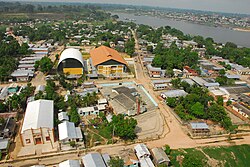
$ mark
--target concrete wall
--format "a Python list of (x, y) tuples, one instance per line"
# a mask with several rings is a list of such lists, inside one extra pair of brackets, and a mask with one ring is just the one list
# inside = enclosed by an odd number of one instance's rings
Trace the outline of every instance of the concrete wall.
[[(55, 141), (54, 136), (54, 130), (50, 130), (47, 128), (40, 128), (38, 129), (33, 129), (25, 130), (21, 135), (23, 143), (23, 146), (35, 145), (39, 143), (44, 144), (53, 142), (52, 143), (52, 145)], [(38, 142), (39, 141), (41, 142)]]

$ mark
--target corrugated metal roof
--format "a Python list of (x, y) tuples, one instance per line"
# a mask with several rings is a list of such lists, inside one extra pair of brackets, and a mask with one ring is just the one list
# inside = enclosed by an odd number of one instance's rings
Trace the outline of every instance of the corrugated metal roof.
[(160, 148), (154, 148), (151, 150), (158, 164), (166, 162), (170, 162), (170, 160), (165, 152)]
[(190, 123), (192, 129), (209, 129), (208, 125), (206, 123), (200, 122), (198, 123)]
[(139, 159), (143, 157), (149, 157), (150, 155), (150, 153), (146, 145), (144, 144), (139, 144), (134, 147), (136, 154)]
[(185, 96), (189, 93), (187, 93), (183, 90), (178, 90), (180, 89), (176, 90), (170, 90), (166, 92), (163, 92), (162, 95), (168, 97), (178, 97)]
[(61, 112), (59, 113), (58, 114), (58, 120), (61, 121), (65, 120), (69, 120), (69, 118), (67, 114), (67, 112)]
[(80, 167), (80, 163), (79, 160), (66, 160), (66, 161), (59, 163), (59, 167)]
[[(73, 122), (63, 121), (65, 122), (63, 122), (58, 125), (59, 133), (59, 140), (77, 139), (83, 138), (82, 137), (81, 130), (77, 128), (75, 126)], [(80, 130), (80, 132), (78, 131)]]
[(22, 128), (21, 133), (28, 129), (37, 129), (41, 127), (52, 129), (54, 128), (54, 104), (52, 100), (45, 100), (42, 99), (34, 101), (28, 103), (26, 110)]
[(103, 160), (101, 155), (99, 154), (101, 153), (90, 153), (82, 157), (83, 162), (84, 166), (85, 167), (106, 167), (106, 166)]
[(139, 160), (141, 167), (155, 167), (153, 163), (150, 158), (146, 157), (147, 158), (143, 158), (139, 159)]

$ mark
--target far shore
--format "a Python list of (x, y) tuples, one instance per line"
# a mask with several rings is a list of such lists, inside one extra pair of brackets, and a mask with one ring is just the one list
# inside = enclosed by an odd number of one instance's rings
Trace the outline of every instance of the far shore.
[(233, 28), (233, 30), (238, 31), (246, 32), (250, 32), (250, 28), (246, 29), (242, 28)]

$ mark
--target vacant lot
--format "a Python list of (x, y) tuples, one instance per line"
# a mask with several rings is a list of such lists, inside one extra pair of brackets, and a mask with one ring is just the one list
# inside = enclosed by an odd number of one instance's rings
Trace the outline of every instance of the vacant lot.
[(175, 166), (197, 166), (195, 167), (202, 166), (211, 166), (216, 167), (214, 166), (237, 167), (249, 167), (250, 161), (250, 145), (238, 145), (240, 146), (220, 147), (204, 147), (200, 148), (184, 149), (172, 150), (171, 155), (171, 161), (174, 167)]

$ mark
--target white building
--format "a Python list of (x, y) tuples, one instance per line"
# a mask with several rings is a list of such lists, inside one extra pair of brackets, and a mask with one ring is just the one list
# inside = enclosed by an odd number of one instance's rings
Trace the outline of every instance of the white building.
[(146, 145), (144, 144), (139, 144), (134, 147), (134, 148), (136, 155), (138, 158), (139, 159), (143, 158), (150, 157), (151, 154), (150, 153)]
[(68, 160), (64, 161), (60, 163), (59, 162), (59, 167), (80, 167), (80, 163), (79, 160)]
[(65, 121), (63, 122), (58, 125), (59, 133), (59, 140), (62, 142), (77, 141), (75, 142), (82, 141), (83, 138), (82, 133), (80, 127), (75, 127), (74, 123), (72, 122)]
[(54, 133), (54, 105), (52, 100), (45, 100), (42, 99), (30, 102), (29, 102), (27, 106), (23, 123), (20, 134), (21, 141), (23, 146), (31, 145), (44, 144), (48, 143), (52, 144), (55, 142)]

